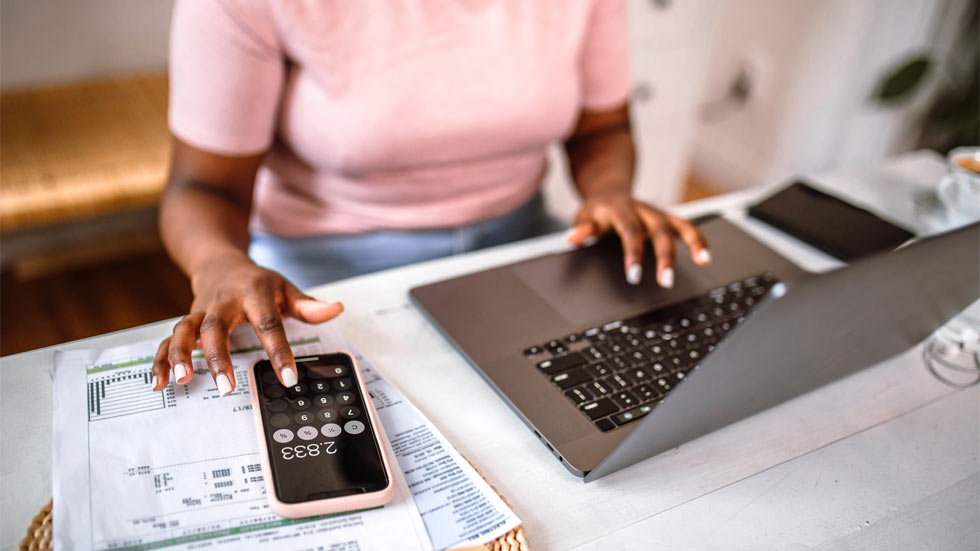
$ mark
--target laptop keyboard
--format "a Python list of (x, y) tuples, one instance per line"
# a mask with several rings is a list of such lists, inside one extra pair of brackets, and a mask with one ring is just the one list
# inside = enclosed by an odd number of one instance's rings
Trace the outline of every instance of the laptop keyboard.
[(715, 289), (705, 294), (623, 320), (617, 320), (525, 349), (524, 356), (598, 428), (603, 431), (613, 430), (645, 416), (739, 323), (777, 281), (771, 274), (759, 274)]

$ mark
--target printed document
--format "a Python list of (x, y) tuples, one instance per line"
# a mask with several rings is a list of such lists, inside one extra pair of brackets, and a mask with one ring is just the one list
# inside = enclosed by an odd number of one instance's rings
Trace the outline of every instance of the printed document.
[(492, 540), (521, 523), (500, 498), (418, 410), (327, 324), (315, 327), (287, 321), (287, 331), (296, 356), (345, 350), (358, 358), (370, 394), (389, 439), (388, 450), (396, 459), (396, 498), (382, 508), (330, 516), (294, 520), (278, 517), (267, 508), (245, 368), (266, 355), (248, 326), (234, 332), (232, 342), (237, 390), (221, 398), (199, 352), (194, 357), (195, 376), (188, 385), (172, 384), (162, 392), (151, 391), (151, 365), (158, 342), (144, 342), (114, 349), (57, 351), (54, 370), (53, 523), (55, 549), (130, 550), (169, 549), (288, 549), (329, 551), (439, 549), (474, 545)]

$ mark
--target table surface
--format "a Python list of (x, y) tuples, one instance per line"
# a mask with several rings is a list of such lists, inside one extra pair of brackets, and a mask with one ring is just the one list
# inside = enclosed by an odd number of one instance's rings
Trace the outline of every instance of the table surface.
[[(384, 375), (401, 389), (506, 496), (524, 524), (533, 549), (844, 549), (976, 549), (980, 540), (980, 466), (980, 393), (977, 388), (957, 391), (935, 380), (923, 366), (918, 348), (587, 485), (570, 475), (411, 303), (406, 291), (416, 285), (567, 248), (559, 234), (342, 281), (312, 289), (313, 296), (344, 301), (348, 311), (333, 322)], [(0, 523), (3, 549), (14, 547), (34, 514), (51, 496), (51, 387), (49, 375), (55, 348), (108, 347), (165, 336), (175, 320), (153, 324), (0, 359)], [(913, 208), (913, 195), (934, 188), (945, 171), (941, 156), (920, 151), (869, 168), (817, 175), (811, 181), (921, 233), (932, 233), (956, 221)], [(717, 211), (807, 269), (821, 271), (840, 265), (835, 260), (743, 215), (743, 206), (771, 192), (775, 186), (765, 186), (679, 206), (672, 211), (687, 217)]]

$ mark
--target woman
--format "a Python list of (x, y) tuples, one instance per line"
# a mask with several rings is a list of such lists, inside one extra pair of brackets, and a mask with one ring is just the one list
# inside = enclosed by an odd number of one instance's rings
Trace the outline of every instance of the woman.
[(170, 124), (174, 139), (170, 178), (161, 204), (160, 231), (169, 253), (191, 279), (195, 298), (191, 310), (159, 348), (154, 367), (156, 391), (167, 387), (171, 370), (180, 384), (192, 378), (191, 353), (197, 339), (222, 396), (235, 388), (227, 340), (235, 325), (251, 323), (284, 386), (297, 382), (294, 362), (280, 318), (285, 314), (313, 324), (328, 321), (344, 310), (340, 303), (318, 301), (301, 293), (290, 279), (301, 286), (529, 236), (541, 231), (543, 216), (539, 194), (547, 144), (563, 139), (582, 205), (567, 240), (579, 246), (613, 229), (623, 241), (625, 275), (632, 284), (640, 281), (644, 240), (653, 240), (659, 284), (671, 287), (675, 237), (683, 238), (697, 263), (709, 262), (707, 247), (692, 225), (631, 198), (634, 152), (628, 117), (629, 78), (624, 0), (360, 0), (356, 1), (178, 0), (172, 22)]

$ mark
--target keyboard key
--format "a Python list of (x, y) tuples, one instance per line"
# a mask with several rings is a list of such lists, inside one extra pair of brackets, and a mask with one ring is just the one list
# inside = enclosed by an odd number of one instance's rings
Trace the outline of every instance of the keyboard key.
[(627, 388), (631, 386), (631, 382), (619, 374), (615, 374), (605, 380), (608, 385), (615, 389), (623, 389)]
[(613, 422), (608, 419), (604, 418), (599, 420), (594, 423), (598, 428), (604, 432), (607, 432), (617, 427)]
[(585, 357), (578, 353), (573, 353), (540, 362), (536, 365), (541, 371), (548, 375), (553, 375), (565, 370), (585, 363)]
[(544, 349), (538, 346), (531, 346), (523, 351), (524, 356), (532, 356), (544, 353)]
[(591, 392), (587, 389), (583, 387), (568, 390), (565, 394), (570, 400), (577, 405), (580, 405), (593, 399)]
[(612, 399), (620, 409), (627, 409), (639, 404), (638, 400), (630, 391), (623, 391), (613, 395)]
[(352, 393), (348, 392), (342, 392), (337, 394), (336, 398), (338, 403), (342, 405), (348, 405), (353, 403), (357, 399)]
[(600, 378), (608, 376), (613, 373), (613, 369), (604, 362), (600, 362), (586, 366), (586, 370), (590, 373), (596, 378)]
[(583, 367), (577, 367), (565, 371), (552, 377), (552, 381), (564, 390), (581, 384), (589, 381), (593, 379), (592, 375), (587, 372)]
[(634, 388), (632, 390), (637, 397), (642, 401), (649, 401), (657, 399), (663, 394), (662, 392), (652, 385), (645, 384)]
[(597, 396), (602, 396), (610, 394), (613, 390), (602, 381), (595, 380), (587, 384), (586, 387)]
[(602, 330), (605, 332), (610, 332), (617, 329), (622, 326), (622, 321), (617, 320), (617, 321), (610, 322), (602, 326)]
[(295, 399), (290, 402), (293, 408), (298, 410), (302, 410), (311, 407), (311, 400), (305, 397), (301, 397)]
[(618, 409), (614, 403), (608, 398), (604, 398), (588, 403), (582, 406), (581, 410), (593, 420), (595, 420), (609, 415), (618, 411)]
[(635, 368), (626, 372), (627, 377), (635, 384), (639, 384), (644, 383), (653, 379), (652, 375), (644, 368)]
[(584, 350), (584, 354), (588, 357), (590, 357), (594, 360), (600, 360), (606, 357), (605, 353), (595, 346), (592, 346)]
[(663, 393), (669, 392), (673, 388), (673, 384), (666, 378), (660, 378), (655, 381), (655, 383)]
[(613, 421), (618, 425), (622, 426), (630, 422), (643, 417), (648, 414), (652, 410), (654, 406), (650, 404), (647, 404), (616, 415), (612, 417)]
[(546, 349), (552, 353), (558, 355), (565, 353), (566, 349), (561, 341), (553, 340), (545, 345)]
[(583, 337), (581, 335), (577, 334), (570, 334), (563, 339), (565, 343), (572, 344), (581, 341)]
[(667, 372), (666, 368), (663, 363), (659, 362), (657, 362), (648, 367), (652, 370), (652, 371), (658, 374)]

